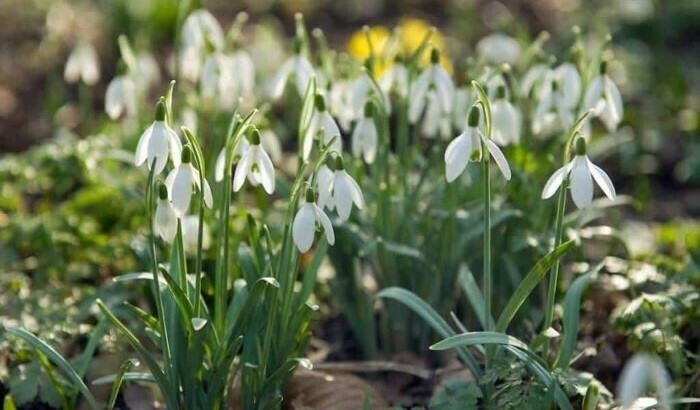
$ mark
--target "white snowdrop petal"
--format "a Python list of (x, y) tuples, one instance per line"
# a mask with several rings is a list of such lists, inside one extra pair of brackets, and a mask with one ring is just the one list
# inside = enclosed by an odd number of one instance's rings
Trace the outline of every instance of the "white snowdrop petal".
[(172, 242), (177, 230), (177, 217), (169, 201), (167, 200), (159, 200), (158, 207), (157, 205), (154, 221), (154, 227), (159, 236), (164, 240), (170, 243)]
[(363, 150), (363, 142), (364, 136), (368, 131), (368, 121), (372, 121), (366, 118), (361, 118), (356, 124), (351, 137), (351, 149), (353, 156), (358, 157), (362, 156)]
[(313, 68), (306, 58), (300, 56), (296, 56), (295, 59), (294, 69), (296, 86), (299, 96), (303, 98), (311, 78), (314, 74)]
[[(153, 129), (153, 124), (151, 124), (141, 135), (136, 149), (134, 162), (136, 166), (142, 165), (146, 160), (148, 156), (148, 148)], [(149, 162), (149, 168), (151, 165)]]
[(577, 207), (580, 209), (586, 208), (591, 204), (593, 196), (593, 182), (592, 177), (587, 165), (585, 157), (581, 156), (576, 156), (573, 163), (571, 171), (571, 192), (572, 198)]
[(357, 183), (346, 171), (342, 171), (342, 176), (347, 182), (350, 189), (350, 192), (353, 203), (361, 210), (364, 206), (364, 200), (363, 195), (361, 189)]
[(224, 146), (220, 152), (217, 157), (215, 164), (215, 182), (219, 182), (223, 180), (225, 175), (226, 149)]
[(606, 87), (607, 102), (615, 112), (618, 124), (622, 118), (624, 113), (623, 106), (622, 98), (618, 88), (615, 84), (610, 78), (606, 77)]
[(315, 225), (316, 218), (313, 204), (307, 204), (301, 206), (296, 215), (293, 222), (292, 233), (293, 240), (300, 252), (305, 253), (310, 249), (314, 239)]
[(178, 167), (172, 185), (171, 196), (173, 205), (178, 216), (183, 217), (187, 212), (189, 206), (192, 194), (193, 178), (193, 174), (191, 169), (191, 165), (184, 164)]
[(292, 71), (294, 67), (294, 60), (289, 59), (281, 66), (271, 81), (270, 91), (270, 95), (272, 99), (276, 99), (280, 98), (284, 90), (285, 86)]
[(569, 62), (561, 64), (555, 71), (557, 79), (558, 78), (560, 86), (560, 100), (561, 104), (570, 109), (575, 107), (579, 100), (581, 92), (581, 78), (575, 65)]
[(587, 164), (590, 172), (595, 181), (604, 193), (609, 199), (614, 200), (616, 196), (615, 189), (611, 180), (607, 174), (599, 167), (594, 164), (586, 157)]
[(551, 176), (546, 183), (541, 196), (542, 199), (547, 199), (554, 195), (554, 194), (559, 188), (562, 184), (567, 174), (570, 169), (570, 164), (560, 168), (556, 171)]
[(275, 187), (275, 171), (272, 162), (270, 158), (266, 152), (260, 148), (258, 148), (258, 166), (260, 170), (261, 184), (262, 182), (263, 187), (268, 194), (273, 194)]
[(213, 205), (213, 197), (211, 189), (209, 184), (206, 178), (204, 180), (204, 187), (203, 192), (204, 198), (204, 203), (206, 207), (211, 209)]
[(173, 130), (166, 126), (170, 151), (174, 166), (179, 166), (181, 161), (182, 151), (182, 144), (177, 134)]
[(376, 126), (373, 121), (370, 121), (367, 131), (363, 139), (363, 157), (365, 161), (369, 164), (371, 164), (375, 161), (378, 149), (378, 132)]
[(108, 85), (105, 96), (105, 111), (112, 120), (116, 120), (122, 115), (124, 107), (124, 85), (121, 77), (116, 77)]
[(319, 195), (318, 199), (318, 203), (320, 207), (328, 206), (331, 209), (335, 206), (329, 206), (334, 203), (331, 201), (331, 192), (333, 181), (334, 174), (327, 165), (323, 164), (319, 169), (316, 175), (316, 183)]
[(599, 75), (600, 76), (595, 77), (588, 86), (586, 90), (582, 106), (582, 110), (586, 110), (594, 108), (598, 105), (598, 102), (601, 98), (603, 91), (604, 84), (603, 81), (603, 77)]
[(244, 182), (245, 182), (246, 176), (250, 173), (250, 169), (252, 165), (252, 161), (251, 155), (249, 150), (241, 159), (237, 165), (235, 169), (232, 186), (234, 192), (238, 192), (241, 188)]
[(331, 221), (322, 209), (315, 205), (313, 205), (317, 220), (321, 223), (322, 227), (323, 227), (326, 238), (329, 245), (333, 245), (335, 241), (335, 237), (333, 227)]
[(469, 161), (469, 157), (472, 149), (470, 139), (463, 133), (452, 141), (448, 146), (445, 153), (446, 175), (447, 182), (452, 182), (463, 172), (466, 166)]
[(343, 177), (341, 172), (336, 172), (334, 179), (332, 190), (332, 197), (339, 216), (342, 221), (344, 221), (348, 219), (350, 215), (352, 207), (352, 199), (351, 188), (346, 178)]
[(413, 124), (415, 124), (419, 118), (425, 106), (425, 102), (431, 79), (431, 71), (427, 68), (418, 77), (411, 86), (410, 90), (409, 109), (409, 121)]
[(323, 141), (324, 145), (327, 144), (335, 137), (332, 144), (330, 150), (340, 153), (342, 152), (342, 143), (341, 134), (339, 129), (334, 119), (326, 111), (322, 115), (322, 124), (324, 131), (324, 139)]
[(508, 163), (505, 157), (499, 147), (492, 141), (488, 139), (484, 139), (488, 150), (495, 161), (499, 169), (507, 181), (511, 179), (511, 171)]
[(351, 104), (354, 115), (358, 116), (361, 115), (371, 87), (370, 80), (367, 76), (367, 74), (362, 74), (353, 84), (351, 91)]
[(443, 112), (450, 112), (452, 108), (452, 104), (454, 97), (454, 86), (451, 79), (443, 69), (439, 66), (435, 66), (435, 85), (440, 104)]

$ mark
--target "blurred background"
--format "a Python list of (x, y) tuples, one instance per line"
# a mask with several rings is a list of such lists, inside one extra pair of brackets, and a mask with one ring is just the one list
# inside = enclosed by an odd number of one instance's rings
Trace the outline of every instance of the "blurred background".
[[(572, 26), (578, 26), (588, 35), (600, 38), (611, 35), (612, 75), (621, 88), (626, 106), (626, 118), (619, 132), (621, 161), (615, 173), (621, 175), (646, 206), (653, 195), (659, 205), (645, 208), (654, 219), (668, 220), (674, 217), (697, 215), (700, 210), (700, 141), (698, 137), (700, 106), (700, 1), (609, 0), (541, 0), (523, 1), (447, 0), (359, 0), (343, 2), (326, 0), (247, 0), (235, 2), (219, 0), (200, 1), (190, 0), (190, 7), (205, 6), (226, 26), (241, 11), (248, 11), (251, 23), (245, 27), (254, 37), (257, 25), (266, 27), (278, 46), (269, 48), (270, 56), (257, 56), (258, 60), (277, 61), (284, 49), (278, 40), (293, 34), (293, 14), (302, 11), (310, 28), (318, 27), (323, 30), (332, 48), (347, 52), (353, 34), (363, 25), (392, 27), (402, 22), (436, 26), (442, 33), (448, 53), (457, 66), (470, 56), (478, 39), (493, 32), (503, 32), (526, 42), (545, 30), (552, 35), (544, 48), (560, 53), (572, 44)], [(161, 82), (171, 77), (167, 69), (177, 15), (176, 0), (3, 0), (0, 7), (0, 153), (19, 152), (68, 129), (83, 138), (87, 132), (74, 103), (64, 102), (81, 100), (79, 94), (99, 111), (102, 106), (106, 85), (114, 74), (118, 52), (116, 37), (126, 33), (137, 50), (156, 50), (155, 58), (163, 68)], [(100, 81), (88, 91), (63, 82), (63, 68), (68, 55), (78, 42), (88, 42), (96, 47), (101, 64)]]

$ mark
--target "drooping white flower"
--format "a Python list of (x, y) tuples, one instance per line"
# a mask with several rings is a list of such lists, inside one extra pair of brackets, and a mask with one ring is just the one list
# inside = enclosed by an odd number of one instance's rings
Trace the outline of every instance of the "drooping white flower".
[(158, 63), (151, 53), (145, 52), (140, 52), (136, 57), (136, 62), (138, 77), (134, 79), (144, 90), (148, 89), (159, 84), (161, 79), (161, 72)]
[(609, 199), (614, 200), (616, 196), (615, 188), (607, 174), (600, 168), (591, 162), (586, 153), (586, 143), (583, 138), (579, 138), (576, 142), (576, 156), (570, 163), (557, 170), (549, 179), (545, 185), (542, 194), (543, 199), (550, 198), (564, 182), (568, 175), (570, 179), (570, 184), (572, 198), (576, 206), (580, 209), (588, 207), (592, 202), (594, 190), (593, 180), (597, 184)]
[(316, 94), (314, 103), (315, 108), (311, 118), (310, 124), (304, 135), (303, 140), (302, 154), (304, 161), (308, 159), (312, 150), (314, 138), (318, 135), (320, 137), (322, 144), (327, 145), (333, 140), (330, 149), (338, 153), (342, 153), (342, 143), (340, 131), (335, 121), (326, 109), (325, 100), (321, 94)]
[(133, 78), (126, 73), (124, 64), (121, 62), (120, 74), (111, 80), (106, 90), (105, 99), (105, 111), (112, 120), (116, 120), (124, 114), (129, 117), (135, 116), (137, 108), (136, 95), (136, 88)]
[(155, 121), (143, 132), (137, 145), (134, 162), (137, 167), (146, 162), (149, 168), (152, 166), (155, 159), (155, 172), (160, 173), (164, 168), (170, 154), (176, 167), (180, 164), (182, 145), (178, 136), (165, 122), (166, 109), (165, 103), (162, 99), (157, 105)]
[(235, 170), (233, 181), (233, 188), (234, 192), (239, 191), (247, 177), (252, 186), (262, 184), (267, 194), (273, 194), (275, 186), (275, 171), (271, 159), (265, 151), (260, 145), (261, 141), (260, 132), (254, 128), (251, 134), (250, 146), (242, 156)]
[(208, 11), (204, 9), (197, 9), (188, 15), (183, 24), (182, 33), (182, 50), (179, 57), (180, 59), (179, 63), (183, 77), (192, 82), (197, 82), (201, 72), (204, 58), (208, 48), (213, 48), (214, 51), (223, 49), (224, 43), (224, 35), (220, 25), (214, 16)]
[(235, 68), (232, 74), (236, 90), (236, 95), (243, 97), (248, 96), (252, 94), (255, 86), (255, 67), (252, 59), (245, 49), (239, 48), (230, 55), (231, 64)]
[(428, 90), (426, 108), (421, 127), (421, 135), (427, 138), (432, 139), (439, 137), (442, 139), (448, 139), (451, 133), (451, 128), (450, 113), (443, 111), (441, 105), (437, 100), (439, 99), (438, 93), (434, 89)]
[(192, 191), (193, 187), (203, 192), (205, 205), (209, 208), (212, 208), (213, 200), (211, 189), (206, 179), (204, 179), (204, 184), (203, 191), (200, 182), (200, 178), (199, 171), (192, 166), (191, 159), (192, 154), (190, 148), (186, 146), (182, 151), (182, 162), (172, 170), (168, 175), (165, 181), (173, 206), (178, 217), (182, 218), (188, 211), (192, 195)]
[(215, 52), (206, 57), (201, 75), (200, 85), (202, 96), (210, 100), (215, 102), (220, 109), (229, 109), (234, 106), (239, 96), (238, 94), (237, 83), (235, 80), (237, 67), (231, 57), (221, 52)]
[(551, 69), (545, 64), (540, 63), (531, 66), (525, 74), (520, 82), (520, 94), (523, 98), (527, 98), (532, 91), (536, 96), (540, 86)]
[(334, 173), (324, 162), (316, 173), (316, 191), (318, 194), (318, 204), (322, 209), (326, 208), (331, 211), (335, 210), (335, 204), (332, 195), (330, 195), (331, 185), (334, 177)]
[[(657, 401), (660, 408), (669, 409), (671, 400), (671, 391), (672, 387), (670, 377), (663, 363), (658, 357), (645, 353), (638, 353), (631, 358), (626, 364), (619, 379), (617, 388), (618, 392), (618, 397), (623, 409), (630, 409), (634, 403), (644, 396), (647, 391), (651, 390), (655, 392), (657, 396)], [(653, 408), (655, 403), (649, 403)]]
[[(351, 101), (354, 117), (355, 118), (361, 118), (362, 116), (365, 104), (375, 89), (372, 85), (372, 81), (369, 76), (367, 69), (354, 81), (351, 92)], [(382, 92), (379, 98), (384, 102), (384, 108), (387, 113), (391, 113), (391, 103), (388, 94)]]
[[(215, 164), (215, 181), (219, 182), (224, 179), (225, 169), (226, 165), (225, 162), (226, 147), (223, 147), (217, 157)], [(241, 159), (244, 154), (249, 150), (250, 144), (246, 136), (242, 135), (236, 145), (233, 149), (233, 156), (232, 161), (235, 162)]]
[(282, 94), (290, 76), (293, 76), (299, 96), (303, 98), (309, 82), (314, 75), (314, 71), (313, 67), (306, 57), (301, 54), (301, 45), (298, 39), (295, 43), (295, 54), (283, 63), (271, 81), (271, 89), (270, 94), (272, 99), (278, 99)]
[[(411, 84), (409, 104), (409, 122), (415, 124), (418, 120), (426, 107), (428, 103), (439, 105), (440, 111), (449, 114), (451, 110), (454, 99), (454, 84), (449, 76), (439, 64), (440, 59), (439, 52), (434, 48), (431, 53), (431, 65), (424, 69), (417, 79)], [(437, 98), (429, 99), (428, 95), (431, 89), (435, 90)]]
[(446, 176), (447, 181), (451, 182), (461, 175), (469, 161), (483, 161), (482, 144), (485, 145), (487, 150), (496, 162), (496, 164), (506, 180), (510, 180), (511, 176), (511, 171), (508, 163), (504, 155), (495, 143), (489, 139), (485, 138), (479, 129), (479, 108), (473, 107), (469, 114), (467, 128), (449, 144), (445, 152)]
[(378, 81), (379, 84), (385, 94), (389, 95), (393, 90), (399, 97), (404, 98), (408, 95), (409, 87), (409, 79), (408, 70), (401, 60), (397, 59), (382, 75)]
[(498, 91), (497, 96), (491, 107), (492, 117), (492, 138), (495, 143), (503, 146), (511, 144), (519, 144), (521, 133), (521, 115), (518, 109), (509, 101), (505, 97), (506, 93), (505, 86), (501, 86)]
[(600, 68), (600, 75), (593, 78), (586, 90), (582, 106), (583, 110), (593, 109), (596, 116), (601, 119), (606, 128), (610, 131), (616, 130), (623, 117), (623, 102), (619, 91), (616, 85), (606, 73), (607, 66), (606, 62), (602, 62)]
[(478, 54), (488, 62), (495, 64), (507, 64), (514, 65), (520, 58), (522, 51), (520, 44), (513, 38), (504, 34), (496, 33), (485, 37), (479, 40), (476, 47)]
[(306, 202), (301, 205), (294, 219), (292, 229), (292, 237), (295, 244), (302, 253), (307, 252), (312, 246), (318, 225), (322, 226), (328, 244), (333, 245), (335, 241), (335, 237), (332, 225), (330, 220), (323, 210), (316, 203), (317, 196), (313, 189), (309, 187), (306, 192)]
[(329, 209), (336, 208), (341, 221), (345, 221), (349, 218), (352, 208), (353, 202), (358, 209), (362, 209), (364, 205), (364, 200), (362, 192), (358, 184), (345, 170), (343, 161), (341, 156), (335, 157), (334, 171), (327, 167), (320, 179), (317, 174), (319, 193), (318, 204), (322, 207), (327, 204)]
[(346, 79), (342, 80), (336, 81), (330, 83), (330, 88), (326, 94), (329, 105), (329, 110), (332, 114), (337, 119), (340, 126), (344, 131), (349, 131), (353, 120), (356, 119), (351, 100), (352, 94), (353, 81)]
[(371, 164), (375, 161), (378, 148), (378, 133), (374, 119), (374, 105), (370, 100), (365, 104), (363, 116), (356, 124), (352, 136), (352, 154), (357, 157), (362, 157), (366, 163)]
[(81, 42), (73, 49), (68, 58), (64, 70), (64, 78), (67, 83), (76, 83), (81, 80), (87, 85), (92, 85), (96, 84), (100, 77), (100, 72), (99, 61), (97, 53), (92, 45), (85, 42)]
[(581, 93), (581, 79), (576, 67), (570, 63), (565, 63), (546, 73), (539, 88), (538, 101), (532, 123), (532, 132), (537, 135), (547, 135), (567, 128), (574, 123), (574, 110), (578, 103)]
[(153, 226), (154, 232), (164, 240), (169, 243), (172, 243), (177, 231), (177, 216), (171, 202), (168, 197), (167, 187), (161, 183), (159, 186), (159, 197), (154, 217)]

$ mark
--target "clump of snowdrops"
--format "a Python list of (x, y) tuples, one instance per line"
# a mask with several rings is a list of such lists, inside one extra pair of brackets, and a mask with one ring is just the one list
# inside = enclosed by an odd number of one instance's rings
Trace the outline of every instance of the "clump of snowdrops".
[[(364, 30), (368, 51), (365, 61), (351, 62), (330, 51), (320, 30), (312, 31), (319, 50), (315, 59), (303, 20), (298, 15), (291, 55), (269, 79), (259, 74), (240, 34), (247, 17), (239, 14), (226, 34), (211, 13), (199, 8), (184, 19), (174, 58), (176, 79), (156, 103), (152, 122), (144, 127), (136, 145), (134, 165), (143, 168), (145, 213), (149, 216), (150, 270), (118, 276), (117, 282), (143, 281), (151, 286), (155, 312), (147, 312), (134, 305), (109, 306), (96, 301), (103, 315), (131, 345), (145, 367), (135, 372), (136, 358), (125, 361), (116, 374), (92, 382), (113, 384), (108, 407), (113, 407), (123, 382), (156, 383), (168, 408), (224, 408), (232, 389), (238, 389), (244, 408), (279, 408), (285, 386), (297, 366), (312, 367), (305, 357), (310, 341), (309, 324), (317, 308), (308, 302), (316, 281), (316, 273), (328, 250), (337, 274), (331, 286), (367, 356), (429, 344), (430, 329), (445, 339), (431, 346), (434, 351), (452, 349), (474, 377), (476, 389), (469, 390), (473, 400), (497, 405), (505, 355), (513, 355), (542, 390), (533, 389), (545, 405), (572, 409), (571, 394), (562, 380), (574, 359), (581, 299), (586, 286), (597, 276), (595, 267), (573, 280), (564, 295), (562, 318), (555, 315), (560, 295), (560, 259), (578, 245), (564, 233), (566, 225), (575, 230), (585, 223), (585, 210), (599, 203), (593, 200), (596, 185), (609, 200), (617, 199), (612, 179), (589, 156), (597, 133), (615, 131), (624, 117), (622, 98), (608, 72), (603, 48), (588, 56), (579, 32), (569, 60), (559, 62), (542, 51), (545, 34), (523, 50), (517, 40), (498, 34), (482, 39), (464, 72), (454, 76), (434, 40), (435, 29), (427, 29), (417, 47), (406, 49), (393, 35), (376, 45), (369, 28)], [(119, 38), (122, 61), (107, 90), (105, 109), (111, 119), (141, 126), (148, 100), (138, 85), (148, 68), (138, 62), (126, 38)], [(297, 103), (295, 168), (288, 176), (275, 167), (280, 144), (263, 113), (282, 96)], [(278, 226), (269, 225), (253, 209), (246, 216), (247, 237), (235, 249), (231, 231), (232, 209), (245, 208), (244, 194), (276, 196), (284, 185)], [(648, 381), (625, 377), (621, 384), (621, 399), (625, 405), (641, 395), (649, 380), (663, 404), (670, 402), (669, 381), (659, 361), (641, 354), (626, 375), (646, 366), (653, 371)], [(508, 327), (540, 282), (547, 283), (537, 336), (528, 344), (508, 334)], [(33, 345), (66, 374), (74, 389), (94, 408), (100, 407), (77, 371), (51, 347), (20, 328), (8, 329)], [(65, 79), (93, 85), (100, 74), (91, 46), (80, 43), (66, 67)], [(507, 250), (517, 248), (500, 237), (539, 225), (542, 238), (529, 257), (509, 262)], [(589, 377), (575, 385), (585, 408), (594, 408), (599, 401), (611, 402), (610, 393)], [(460, 287), (482, 331), (471, 331), (452, 313), (453, 327), (441, 317), (456, 308)], [(547, 160), (549, 179), (527, 174), (538, 149), (554, 154), (559, 163)], [(206, 119), (229, 117), (226, 133), (213, 139)], [(212, 263), (205, 266), (209, 239), (207, 224), (217, 226)], [(374, 290), (366, 289), (369, 278), (382, 301), (381, 325), (374, 320)], [(405, 309), (387, 300), (394, 299), (420, 315), (428, 326), (413, 324)], [(503, 264), (511, 266), (512, 286), (499, 290)], [(138, 317), (140, 329), (127, 328), (121, 316)], [(576, 205), (576, 218), (567, 218), (567, 196)], [(522, 199), (508, 193), (515, 184)], [(503, 248), (492, 253), (494, 241)]]

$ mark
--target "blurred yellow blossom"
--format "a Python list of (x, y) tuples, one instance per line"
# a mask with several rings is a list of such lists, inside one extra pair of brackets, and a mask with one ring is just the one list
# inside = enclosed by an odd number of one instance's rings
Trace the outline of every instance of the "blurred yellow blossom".
[[(384, 70), (392, 65), (394, 56), (399, 53), (404, 56), (408, 56), (418, 48), (432, 27), (429, 23), (424, 20), (416, 18), (405, 18), (400, 21), (395, 34), (398, 37), (393, 39), (389, 29), (384, 26), (376, 26), (369, 28), (369, 37), (374, 49), (375, 58), (374, 71), (375, 75), (380, 76)], [(350, 37), (347, 48), (350, 55), (360, 61), (364, 61), (370, 56), (370, 49), (364, 29), (359, 29)], [(452, 73), (452, 63), (446, 53), (445, 40), (441, 33), (435, 29), (429, 41), (429, 45), (440, 51), (440, 64), (448, 73)], [(430, 46), (422, 54), (419, 61), (419, 66), (424, 67), (430, 63)]]

